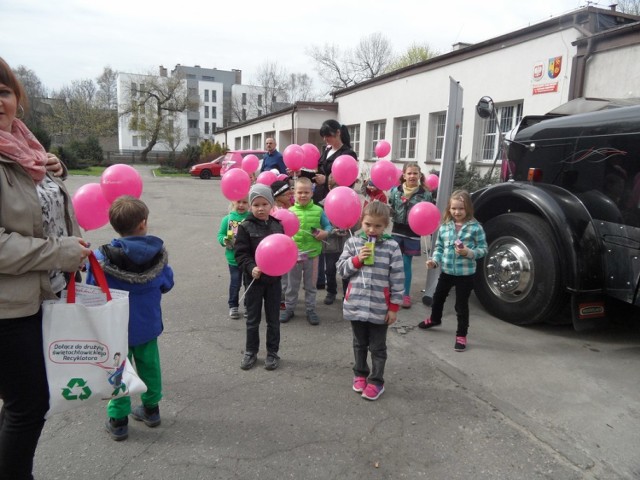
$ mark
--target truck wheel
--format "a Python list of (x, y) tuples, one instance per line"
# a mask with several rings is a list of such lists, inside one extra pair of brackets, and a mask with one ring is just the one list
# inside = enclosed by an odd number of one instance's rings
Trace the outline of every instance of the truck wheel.
[(552, 233), (547, 224), (537, 216), (529, 214), (504, 214), (490, 220), (484, 226), (488, 244), (488, 254), (478, 261), (478, 270), (475, 281), (475, 292), (482, 305), (493, 315), (508, 322), (519, 325), (532, 324), (552, 319), (566, 300), (566, 295), (562, 286), (559, 255), (555, 248)]
[(212, 175), (210, 170), (206, 170), (205, 168), (200, 174), (200, 178), (203, 179), (207, 180), (211, 178)]

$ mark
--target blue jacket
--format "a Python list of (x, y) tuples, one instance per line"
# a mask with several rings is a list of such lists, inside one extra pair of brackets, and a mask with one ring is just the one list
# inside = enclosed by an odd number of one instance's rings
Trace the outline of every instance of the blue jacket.
[[(487, 252), (487, 246), (486, 237), (483, 228), (477, 220), (471, 219), (465, 223), (457, 233), (453, 221), (449, 221), (441, 225), (437, 233), (433, 256), (433, 260), (440, 266), (441, 271), (450, 275), (462, 276), (466, 276), (474, 274), (476, 270), (476, 260), (485, 256)], [(458, 239), (466, 246), (470, 253), (467, 257), (456, 254), (454, 242)]]
[[(174, 286), (173, 272), (168, 263), (168, 255), (161, 239), (152, 235), (126, 237), (115, 239), (109, 244), (101, 246), (95, 253), (103, 268), (110, 288), (129, 291), (129, 346), (132, 347), (146, 343), (158, 337), (163, 331), (161, 304), (161, 296)], [(89, 271), (87, 277), (87, 283), (96, 285), (94, 275)]]
[(260, 171), (262, 172), (272, 170), (270, 169), (276, 168), (282, 174), (286, 174), (286, 166), (284, 162), (282, 154), (275, 149), (271, 154), (267, 154), (264, 156), (262, 166)]

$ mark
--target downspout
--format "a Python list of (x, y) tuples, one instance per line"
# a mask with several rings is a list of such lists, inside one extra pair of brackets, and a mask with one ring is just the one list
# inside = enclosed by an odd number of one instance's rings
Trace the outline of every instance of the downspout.
[(593, 39), (590, 37), (587, 41), (586, 51), (578, 66), (578, 75), (577, 75), (579, 82), (577, 86), (577, 97), (584, 97), (584, 92), (586, 73), (586, 67), (589, 60), (593, 53), (594, 45)]
[(291, 116), (291, 120), (292, 140), (292, 144), (296, 144), (296, 131), (294, 127), (295, 125), (295, 114), (297, 110), (297, 102), (295, 102), (293, 107)]

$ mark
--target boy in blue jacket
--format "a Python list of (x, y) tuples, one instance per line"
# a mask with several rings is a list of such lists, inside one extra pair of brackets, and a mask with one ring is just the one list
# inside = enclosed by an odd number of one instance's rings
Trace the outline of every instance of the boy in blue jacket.
[[(161, 306), (161, 296), (174, 286), (173, 272), (168, 263), (168, 256), (161, 239), (147, 234), (148, 207), (140, 200), (130, 196), (121, 196), (113, 202), (109, 211), (109, 221), (120, 237), (99, 248), (95, 253), (103, 268), (110, 288), (129, 291), (129, 343), (128, 358), (133, 362), (140, 377), (147, 387), (147, 391), (141, 395), (142, 404), (132, 410), (130, 396), (110, 400), (107, 406), (108, 419), (105, 427), (113, 440), (120, 441), (128, 438), (128, 415), (150, 427), (157, 427), (161, 422), (158, 403), (162, 397), (161, 370), (157, 338), (163, 330)], [(96, 284), (93, 275), (89, 272), (86, 283)]]

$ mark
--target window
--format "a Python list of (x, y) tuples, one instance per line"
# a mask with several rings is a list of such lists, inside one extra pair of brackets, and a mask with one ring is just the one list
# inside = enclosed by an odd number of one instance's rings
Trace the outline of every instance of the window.
[(275, 95), (273, 95), (272, 98), (272, 104), (277, 102), (277, 99)]
[(395, 154), (398, 159), (411, 160), (416, 158), (417, 135), (418, 127), (418, 117), (410, 117), (412, 118), (396, 119), (396, 130), (397, 145)]
[(212, 108), (211, 106), (211, 117), (213, 118), (217, 118), (217, 107), (213, 106)]
[(209, 130), (209, 122), (204, 122), (204, 132), (205, 134), (209, 134), (210, 133)]
[(140, 140), (141, 147), (145, 147), (147, 146), (147, 142), (146, 137), (142, 136), (141, 135)]
[(262, 115), (262, 110), (260, 109), (257, 110), (257, 115), (260, 116)]
[(499, 140), (497, 119), (499, 120), (501, 129), (504, 134), (516, 126), (520, 121), (522, 117), (523, 105), (522, 102), (497, 107), (497, 118), (493, 117), (484, 120), (484, 132), (482, 137), (481, 150), (481, 160), (494, 160), (499, 147), (498, 142)]
[(368, 135), (369, 139), (368, 146), (366, 154), (369, 159), (375, 157), (375, 146), (379, 140), (385, 139), (385, 133), (386, 121), (380, 121), (378, 122), (370, 122), (368, 125)]
[(205, 89), (204, 92), (204, 101), (207, 102), (209, 101), (209, 90)]
[(187, 74), (186, 77), (188, 79), (196, 79), (196, 75), (194, 74)]
[(217, 127), (216, 122), (212, 122), (211, 127), (211, 132), (214, 133), (215, 133)]
[(250, 137), (251, 136), (247, 135), (243, 137), (242, 140), (243, 149), (247, 150), (250, 149)]
[(347, 127), (351, 138), (351, 142), (352, 148), (356, 153), (356, 155), (359, 151), (360, 143), (360, 125), (352, 125)]
[(136, 136), (132, 136), (132, 146), (134, 147), (138, 147), (138, 137)]
[(237, 150), (241, 150), (242, 148), (242, 143), (241, 145), (242, 138), (240, 137), (238, 137), (234, 139), (234, 145), (235, 145), (234, 149)]
[(444, 142), (445, 136), (446, 116), (446, 112), (442, 112), (434, 115), (435, 119), (435, 136), (434, 134), (435, 142), (435, 146), (434, 159), (442, 160), (443, 156)]
[(212, 90), (211, 93), (211, 101), (215, 103), (216, 101), (217, 103), (217, 92), (216, 90)]
[(137, 85), (135, 82), (131, 82), (130, 92), (131, 96), (131, 97), (135, 97), (137, 94)]
[(198, 120), (188, 120), (188, 128), (198, 128)]
[(206, 106), (204, 108), (204, 118), (209, 118), (209, 108), (210, 107)]
[(262, 149), (262, 135), (260, 134), (254, 134), (252, 137), (252, 148), (258, 150)]
[(145, 84), (143, 83), (140, 84), (139, 93), (138, 91), (139, 96), (143, 96), (146, 90), (145, 89)]
[(262, 94), (260, 94), (259, 93), (257, 102), (259, 107), (262, 107)]
[(242, 93), (242, 105), (246, 105), (247, 103), (247, 95), (246, 93)]

